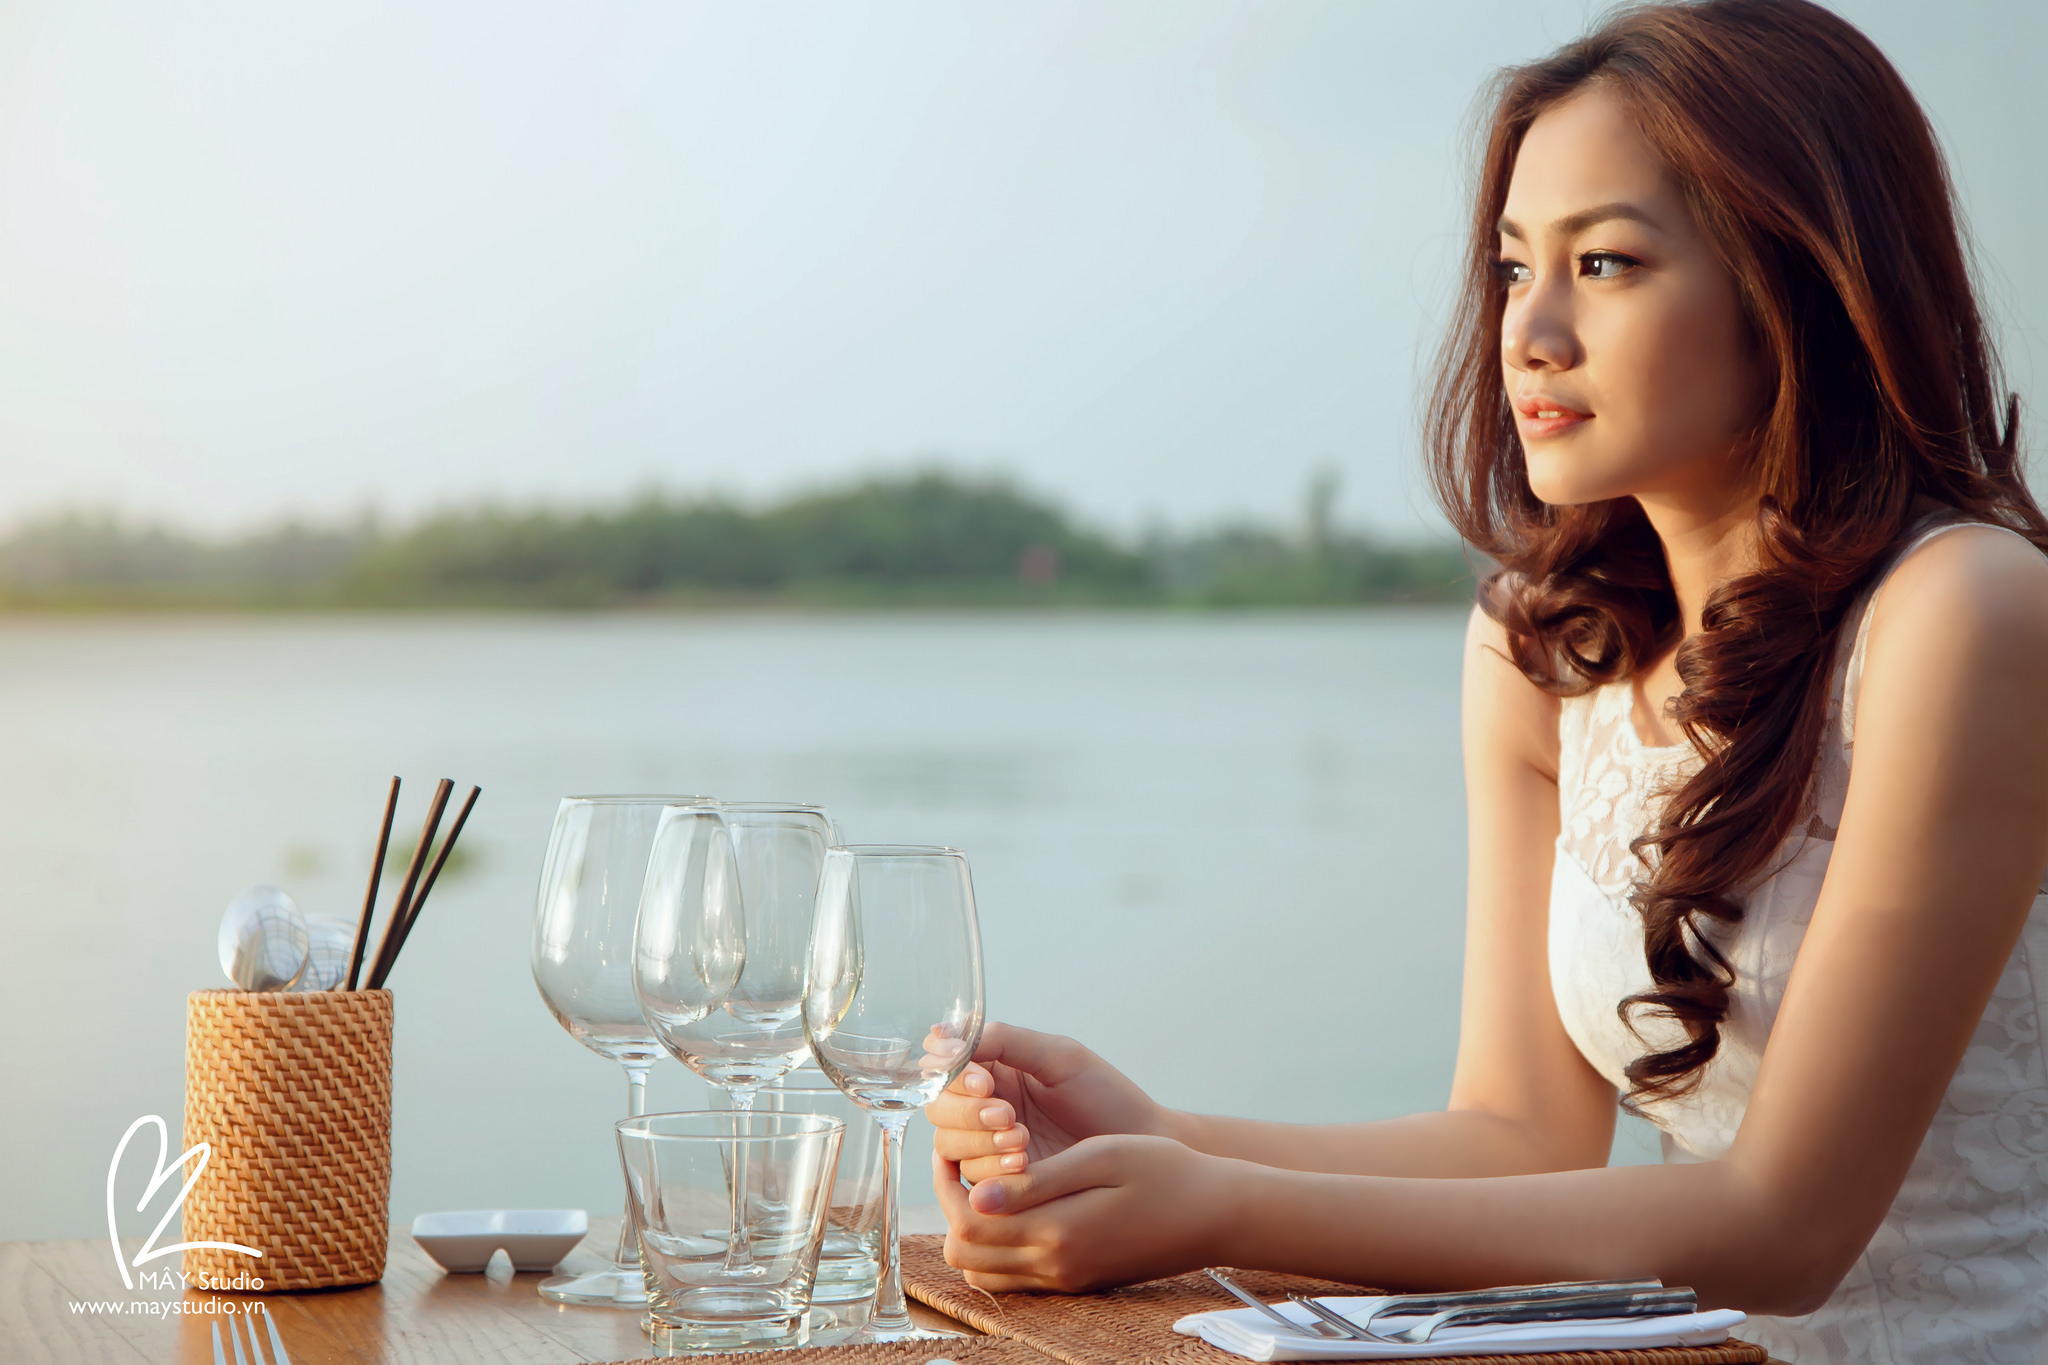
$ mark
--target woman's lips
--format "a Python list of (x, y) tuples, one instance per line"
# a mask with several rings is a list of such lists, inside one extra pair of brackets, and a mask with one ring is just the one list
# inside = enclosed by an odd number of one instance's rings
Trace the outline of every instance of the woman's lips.
[(1591, 420), (1593, 414), (1576, 410), (1549, 398), (1535, 397), (1517, 400), (1515, 406), (1519, 429), (1524, 437), (1538, 439), (1559, 435)]

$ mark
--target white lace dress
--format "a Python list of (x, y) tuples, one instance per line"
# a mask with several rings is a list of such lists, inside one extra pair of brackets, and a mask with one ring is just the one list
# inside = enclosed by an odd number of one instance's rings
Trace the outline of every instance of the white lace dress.
[[(2048, 1343), (2048, 1032), (2048, 883), (2044, 883), (2006, 968), (1895, 1201), (1860, 1259), (1825, 1306), (1802, 1318), (1753, 1318), (1742, 1333), (1785, 1361), (1930, 1365), (2041, 1365)], [(1618, 1002), (1650, 987), (1640, 919), (1627, 898), (1642, 869), (1627, 845), (1648, 826), (1650, 802), (1699, 760), (1689, 746), (1646, 747), (1633, 729), (1631, 684), (1623, 680), (1563, 703), (1559, 781), (1562, 821), (1550, 899), (1549, 956), (1556, 1001), (1568, 1034), (1598, 1071), (1625, 1091), (1624, 1066), (1643, 1050), (1616, 1016)], [(1846, 795), (1873, 588), (1850, 617), (1858, 624), (1836, 668), (1811, 820), (1785, 844), (1777, 870), (1747, 895), (1743, 922), (1716, 940), (1738, 973), (1717, 1054), (1692, 1097), (1652, 1107), (1667, 1162), (1710, 1160), (1726, 1152), (1738, 1131), (1787, 980), (1819, 895)], [(1925, 529), (1905, 553), (1956, 525)], [(1649, 1040), (1667, 1046), (1666, 1036), (1645, 1020)]]

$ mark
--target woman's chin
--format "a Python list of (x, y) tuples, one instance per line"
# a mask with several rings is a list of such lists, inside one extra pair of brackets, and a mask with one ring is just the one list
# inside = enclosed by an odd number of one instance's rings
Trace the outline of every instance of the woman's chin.
[(1545, 477), (1532, 466), (1529, 476), (1530, 489), (1540, 501), (1549, 506), (1574, 506), (1599, 502), (1624, 494), (1626, 490), (1616, 490), (1608, 480), (1595, 481), (1558, 472)]
[(1528, 442), (1524, 445), (1526, 474), (1531, 491), (1543, 503), (1553, 506), (1587, 505), (1630, 495), (1642, 489), (1646, 472), (1640, 459), (1611, 459), (1611, 453), (1578, 441), (1554, 439)]

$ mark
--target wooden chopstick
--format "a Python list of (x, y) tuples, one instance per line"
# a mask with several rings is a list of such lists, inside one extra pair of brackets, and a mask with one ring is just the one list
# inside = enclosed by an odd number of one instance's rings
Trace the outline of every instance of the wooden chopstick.
[(440, 824), (453, 784), (451, 780), (444, 778), (438, 784), (418, 843), (414, 851), (398, 896), (387, 919), (368, 981), (370, 989), (379, 989), (389, 968), (389, 963), (396, 946), (396, 933), (403, 920), (414, 889), (417, 884), (431, 844)]
[(369, 882), (354, 938), (350, 966), (344, 989), (356, 990), (366, 948), (370, 923), (380, 884), (401, 783), (397, 775), (391, 781)]
[(409, 907), (404, 908), (403, 924), (399, 927), (397, 942), (390, 948), (389, 959), (383, 965), (383, 973), (374, 984), (381, 986), (383, 978), (388, 976), (405, 944), (425, 902), (452, 850), (480, 793), (480, 787), (473, 785), (448, 832), (436, 858)]

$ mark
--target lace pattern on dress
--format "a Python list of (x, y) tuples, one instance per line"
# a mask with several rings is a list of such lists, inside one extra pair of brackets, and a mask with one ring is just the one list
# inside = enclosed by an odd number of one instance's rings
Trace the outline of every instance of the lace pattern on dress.
[[(1823, 1309), (1799, 1319), (1753, 1318), (1741, 1332), (1787, 1362), (2041, 1365), (2048, 1336), (2048, 1058), (2048, 884), (2046, 882), (1896, 1200), (1857, 1264)], [(1668, 1046), (1683, 1035), (1646, 1021), (1640, 1041), (1617, 1018), (1617, 1003), (1650, 987), (1640, 919), (1627, 898), (1645, 870), (1628, 843), (1650, 827), (1657, 803), (1700, 762), (1689, 746), (1645, 747), (1633, 729), (1631, 685), (1625, 679), (1563, 702), (1560, 719), (1559, 832), (1550, 907), (1549, 952), (1553, 991), (1566, 1031), (1600, 1073), (1625, 1090), (1624, 1067), (1649, 1048)], [(1761, 878), (1739, 896), (1745, 917), (1715, 941), (1737, 972), (1719, 1052), (1692, 1095), (1646, 1108), (1662, 1131), (1666, 1161), (1709, 1160), (1724, 1153), (1737, 1135), (1785, 986), (1823, 885), (1846, 795), (1854, 745), (1855, 708), (1874, 603), (1890, 568), (1852, 609), (1857, 624), (1835, 660), (1827, 727), (1809, 796), (1809, 813)], [(1897, 562), (1952, 524), (1926, 527), (1893, 562)]]

